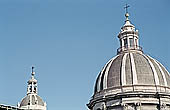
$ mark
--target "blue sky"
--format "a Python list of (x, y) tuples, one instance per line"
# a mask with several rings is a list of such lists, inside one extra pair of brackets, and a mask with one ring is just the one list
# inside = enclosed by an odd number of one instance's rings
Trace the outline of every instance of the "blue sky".
[(29, 80), (31, 71), (31, 66), (34, 65), (38, 82), (39, 95), (46, 101), (48, 110), (87, 110), (86, 105), (93, 93), (93, 89), (96, 77), (106, 62), (111, 58), (116, 55), (116, 50), (119, 46), (119, 42), (117, 36), (120, 30), (120, 27), (124, 24), (125, 16), (124, 18), (125, 11), (123, 8), (126, 3), (130, 4), (129, 12), (131, 21), (139, 31), (140, 35), (140, 45), (142, 46), (145, 53), (150, 55), (160, 61), (169, 71), (170, 69), (170, 13), (170, 0), (90, 0), (1, 0), (0, 3), (0, 80), (0, 103), (12, 105), (16, 105), (26, 94), (27, 81)]

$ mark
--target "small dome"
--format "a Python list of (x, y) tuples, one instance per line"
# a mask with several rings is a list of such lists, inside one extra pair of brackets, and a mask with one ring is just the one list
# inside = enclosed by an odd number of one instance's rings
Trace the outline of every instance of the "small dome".
[(41, 98), (41, 97), (35, 94), (30, 94), (28, 95), (22, 99), (21, 104), (20, 102), (20, 107), (30, 105), (39, 105), (44, 106), (44, 102)]
[(19, 109), (24, 110), (29, 110), (27, 109), (32, 110), (46, 110), (46, 104), (42, 99), (39, 95), (38, 97), (38, 91), (37, 93), (38, 88), (37, 85), (37, 81), (34, 77), (35, 73), (34, 71), (34, 67), (32, 67), (31, 79), (26, 83), (28, 83), (27, 88), (27, 95), (22, 99), (21, 103), (18, 104)]
[[(145, 86), (145, 87), (150, 86), (154, 87), (153, 90), (154, 91), (150, 90), (150, 92), (155, 92), (155, 90), (160, 91), (158, 88), (161, 87), (170, 87), (170, 76), (168, 72), (163, 65), (154, 59), (149, 56), (144, 54), (140, 52), (129, 52), (131, 53), (126, 52), (128, 53), (119, 54), (115, 57), (110, 60), (104, 67), (97, 78), (95, 86), (95, 93), (103, 90), (112, 89), (116, 89), (120, 92), (123, 92), (122, 89), (123, 88), (135, 86), (140, 86), (139, 88), (135, 90), (136, 91), (145, 91), (145, 89), (147, 90), (148, 88), (141, 88), (140, 90), (140, 87)], [(126, 89), (128, 92), (131, 91), (135, 91), (133, 87), (133, 90), (131, 89)], [(119, 88), (120, 90), (120, 91), (118, 90)]]

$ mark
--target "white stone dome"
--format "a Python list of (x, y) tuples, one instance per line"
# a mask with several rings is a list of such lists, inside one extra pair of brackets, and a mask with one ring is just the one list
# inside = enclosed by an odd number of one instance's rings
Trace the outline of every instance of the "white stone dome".
[(20, 102), (20, 107), (31, 105), (37, 105), (44, 106), (45, 104), (41, 97), (36, 94), (30, 94), (28, 95), (22, 99), (21, 104)]

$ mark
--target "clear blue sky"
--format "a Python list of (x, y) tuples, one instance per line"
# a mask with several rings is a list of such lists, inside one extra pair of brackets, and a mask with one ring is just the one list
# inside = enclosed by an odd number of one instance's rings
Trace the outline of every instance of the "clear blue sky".
[(119, 42), (117, 36), (120, 30), (120, 28), (124, 23), (125, 18), (124, 15), (125, 11), (123, 8), (126, 3), (130, 4), (129, 13), (130, 11), (130, 19), (139, 31), (140, 35), (140, 43), (143, 48), (145, 53), (150, 55), (160, 61), (170, 71), (170, 0), (0, 0), (0, 92), (0, 103), (12, 105), (17, 105), (26, 94), (27, 82), (30, 78), (31, 66), (35, 64), (36, 76), (39, 86), (38, 85), (39, 94), (47, 103), (48, 110), (87, 110), (86, 105), (93, 93), (93, 89), (96, 77), (97, 77), (98, 73), (109, 59), (116, 55), (116, 50), (119, 46)]

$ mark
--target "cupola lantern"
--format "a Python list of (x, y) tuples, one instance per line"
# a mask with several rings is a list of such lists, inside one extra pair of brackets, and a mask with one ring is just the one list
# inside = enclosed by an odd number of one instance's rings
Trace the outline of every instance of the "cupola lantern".
[(121, 30), (118, 36), (120, 43), (120, 48), (118, 48), (117, 53), (118, 54), (124, 52), (133, 51), (137, 51), (142, 52), (142, 49), (139, 45), (139, 35), (138, 30), (136, 30), (134, 25), (132, 25), (129, 19), (129, 14), (127, 10), (129, 6), (127, 4), (125, 7), (126, 11), (125, 16), (126, 18), (125, 23), (121, 29)]
[(34, 71), (34, 67), (32, 67), (32, 71), (31, 75), (32, 75), (30, 80), (26, 83), (28, 83), (27, 91), (27, 94), (37, 94), (37, 81), (34, 77), (35, 73)]

